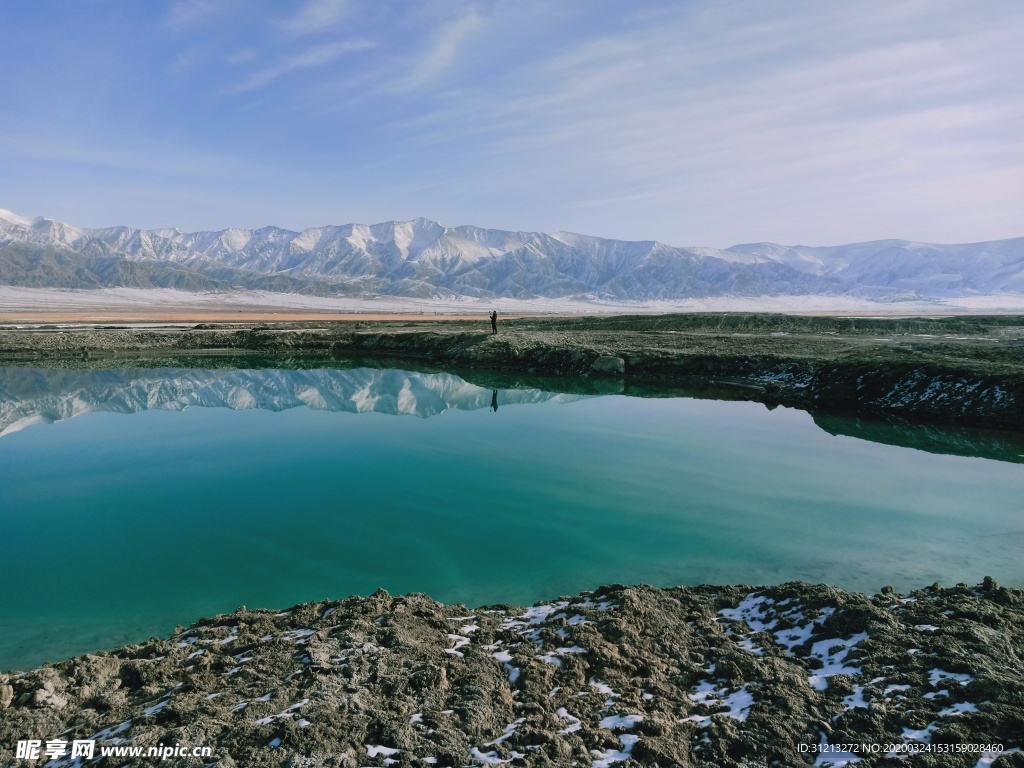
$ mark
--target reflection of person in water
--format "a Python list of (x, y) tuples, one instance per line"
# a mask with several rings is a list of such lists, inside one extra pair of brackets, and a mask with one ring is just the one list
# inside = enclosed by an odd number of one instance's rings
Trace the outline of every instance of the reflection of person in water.
[(498, 403), (497, 399), (498, 395), (498, 390), (494, 389), (492, 392), (491, 408), (495, 413), (498, 409)]
[(492, 335), (495, 335), (497, 332), (497, 312), (493, 310), (490, 315), (490, 319), (492, 328)]

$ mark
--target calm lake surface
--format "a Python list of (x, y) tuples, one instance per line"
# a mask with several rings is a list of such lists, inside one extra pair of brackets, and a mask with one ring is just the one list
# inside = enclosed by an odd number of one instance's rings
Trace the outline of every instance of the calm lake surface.
[(482, 388), (451, 375), (375, 370), (197, 370), (73, 371), (0, 367), (0, 669), (17, 668), (168, 634), (176, 624), (244, 606), (284, 609), (300, 601), (370, 594), (380, 586), (394, 593), (425, 592), (445, 602), (526, 604), (611, 583), (692, 584), (822, 582), (871, 593), (888, 584), (904, 591), (937, 581), (977, 583), (986, 574), (1009, 586), (1024, 586), (1024, 465), (1007, 461), (938, 454), (827, 433), (804, 412), (749, 403), (691, 399), (587, 396)]

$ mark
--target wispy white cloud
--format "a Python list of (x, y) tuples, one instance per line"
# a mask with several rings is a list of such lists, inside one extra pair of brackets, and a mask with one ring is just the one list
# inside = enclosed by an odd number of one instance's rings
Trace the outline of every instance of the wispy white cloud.
[(240, 83), (226, 90), (225, 94), (237, 94), (257, 90), (294, 71), (325, 66), (346, 54), (375, 47), (372, 41), (358, 39), (337, 42), (312, 48), (297, 54), (281, 57), (273, 65), (252, 74)]
[(411, 71), (405, 79), (400, 82), (398, 90), (412, 90), (435, 80), (453, 65), (464, 45), (485, 26), (486, 20), (473, 8), (469, 8), (462, 16), (440, 27), (426, 52), (414, 63)]
[[(157, 36), (129, 54), (66, 62), (61, 98), (24, 95), (44, 92), (30, 49), (8, 57), (14, 70), (0, 90), (0, 123), (13, 132), (30, 112), (38, 125), (63, 126), (70, 102), (92, 115), (67, 136), (120, 134), (127, 129), (236, 157), (268, 158), (324, 183), (293, 199), (268, 188), (266, 206), (331, 212), (342, 194), (325, 168), (344, 168), (360, 194), (345, 203), (375, 206), (375, 221), (411, 214), (534, 229), (563, 229), (684, 244), (729, 245), (738, 240), (834, 242), (888, 236), (950, 241), (1021, 235), (1019, 210), (1024, 206), (1024, 52), (1024, 5), (1018, 0), (989, 0), (968, 9), (961, 0), (863, 0), (857, 3), (751, 3), (747, 0), (652, 0), (639, 10), (611, 0), (553, 4), (544, 0), (424, 0), (356, 5), (355, 0), (303, 0), (262, 6), (268, 13), (243, 13), (240, 0), (173, 0), (148, 13), (157, 26), (179, 34)], [(132, 15), (119, 30), (95, 13), (96, 28), (82, 28), (79, 39), (135, 40), (148, 29)], [(136, 172), (99, 152), (94, 170), (121, 180)], [(221, 185), (199, 162), (189, 166), (197, 191)], [(36, 183), (29, 170), (0, 180), (9, 189)], [(120, 119), (117, 106), (134, 97), (131, 121)], [(119, 64), (132, 61), (130, 77), (117, 78)], [(88, 174), (83, 170), (76, 191), (88, 190)], [(325, 221), (358, 219), (348, 211)], [(246, 98), (211, 98), (223, 93), (246, 94)], [(149, 99), (135, 99), (144, 81)], [(242, 131), (245, 142), (227, 142)]]
[(289, 35), (298, 37), (325, 31), (334, 25), (350, 12), (350, 0), (308, 0), (294, 17), (278, 22), (281, 29)]
[(167, 11), (165, 22), (168, 27), (177, 30), (187, 27), (204, 20), (222, 11), (230, 4), (230, 0), (174, 0)]
[[(943, 222), (950, 213), (960, 225), (983, 198), (1021, 201), (1024, 184), (1024, 138), (1011, 127), (1024, 123), (1024, 88), (1014, 75), (1024, 63), (1024, 56), (1014, 42), (1023, 20), (963, 19), (953, 4), (924, 19), (916, 2), (871, 3), (871, 10), (816, 5), (795, 13), (771, 13), (730, 27), (726, 13), (695, 18), (683, 12), (650, 25), (566, 46), (554, 56), (526, 61), (495, 82), (440, 94), (436, 110), (416, 116), (394, 130), (446, 157), (451, 148), (481, 164), (473, 192), (491, 198), (530, 197), (582, 212), (575, 221), (630, 217), (650, 225), (652, 235), (666, 237), (653, 222), (674, 216), (675, 241), (690, 242), (687, 229), (722, 246), (745, 237), (830, 241), (871, 236), (920, 236), (930, 230), (958, 239)], [(1008, 235), (1010, 202), (1000, 206)], [(990, 210), (976, 213), (979, 222), (997, 219)], [(464, 164), (449, 165), (453, 178), (464, 173)]]

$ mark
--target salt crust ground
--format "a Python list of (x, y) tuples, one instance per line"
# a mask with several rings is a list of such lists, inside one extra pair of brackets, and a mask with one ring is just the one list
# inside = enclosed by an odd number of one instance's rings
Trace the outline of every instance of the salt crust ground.
[(337, 298), (255, 291), (192, 293), (167, 289), (138, 289), (124, 288), (81, 291), (0, 286), (0, 313), (73, 311), (137, 312), (141, 309), (156, 311), (247, 311), (304, 310), (312, 312), (363, 313), (439, 313), (478, 314), (494, 309), (506, 313), (607, 314), (627, 313), (634, 314), (682, 312), (782, 312), (800, 314), (861, 314), (875, 316), (901, 316), (976, 313), (1024, 313), (1024, 295), (1013, 294), (913, 301), (877, 302), (854, 297), (826, 296), (731, 297), (626, 303), (564, 299), (420, 299), (396, 297), (359, 298)]

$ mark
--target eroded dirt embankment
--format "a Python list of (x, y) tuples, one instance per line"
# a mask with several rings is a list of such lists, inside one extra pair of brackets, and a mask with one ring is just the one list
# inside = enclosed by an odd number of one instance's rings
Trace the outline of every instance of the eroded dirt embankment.
[[(846, 750), (869, 766), (1021, 766), (1024, 719), (1024, 592), (1002, 588), (988, 579), (979, 587), (926, 588), (904, 597), (887, 589), (873, 598), (825, 586), (794, 583), (773, 587), (609, 587), (528, 608), (500, 605), (476, 609), (438, 604), (423, 594), (393, 597), (382, 591), (368, 597), (304, 604), (279, 613), (243, 609), (177, 629), (171, 637), (0, 677), (0, 762), (18, 765), (11, 752), (18, 739), (95, 740), (102, 745), (212, 747), (213, 759), (171, 759), (161, 765), (278, 766), (457, 766), (505, 763), (527, 766), (791, 766), (815, 764), (820, 749)], [(156, 764), (125, 757), (105, 759), (104, 765)], [(73, 764), (69, 757), (48, 764), (55, 767)]]
[(629, 385), (691, 386), (724, 385), (747, 390), (746, 398), (822, 412), (862, 412), (920, 421), (947, 422), (1024, 429), (1024, 317), (865, 319), (726, 314), (582, 318), (519, 319), (502, 322), (497, 336), (478, 322), (461, 321), (408, 323), (310, 323), (251, 326), (243, 324), (156, 328), (66, 328), (47, 326), (0, 331), (0, 361), (72, 365), (116, 365), (119, 357), (192, 353), (226, 350), (285, 355), (375, 356), (411, 359), (444, 368), (625, 381)]

